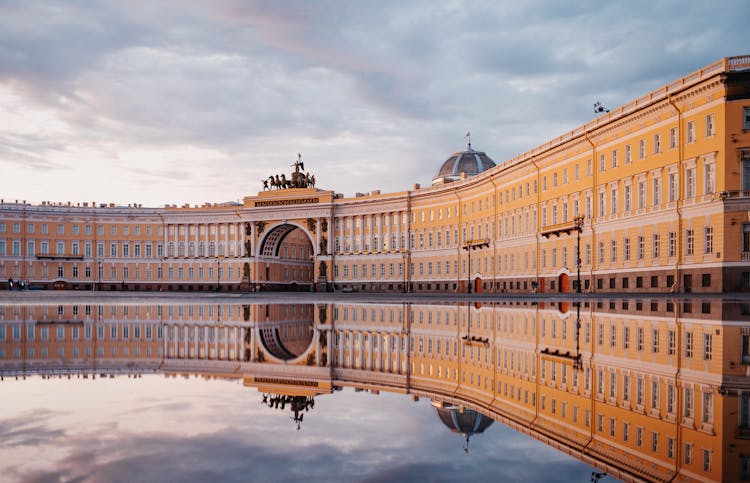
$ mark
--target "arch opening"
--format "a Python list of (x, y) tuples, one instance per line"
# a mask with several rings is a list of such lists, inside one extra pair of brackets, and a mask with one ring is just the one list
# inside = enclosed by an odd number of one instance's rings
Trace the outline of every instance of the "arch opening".
[(295, 224), (284, 223), (270, 229), (263, 239), (259, 248), (257, 261), (259, 265), (256, 271), (256, 282), (265, 290), (290, 291), (307, 291), (312, 289), (314, 278), (314, 245), (307, 232)]

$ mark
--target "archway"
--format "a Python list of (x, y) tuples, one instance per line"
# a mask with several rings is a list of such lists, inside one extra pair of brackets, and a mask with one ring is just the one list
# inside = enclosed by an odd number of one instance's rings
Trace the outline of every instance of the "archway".
[(264, 290), (295, 291), (306, 291), (311, 290), (314, 279), (314, 265), (313, 258), (315, 253), (313, 243), (308, 233), (301, 227), (292, 223), (282, 223), (270, 229), (260, 241), (257, 256), (257, 269), (254, 277), (254, 283)]
[(561, 273), (558, 278), (558, 282), (559, 292), (561, 293), (565, 293), (569, 292), (569, 275), (566, 273)]

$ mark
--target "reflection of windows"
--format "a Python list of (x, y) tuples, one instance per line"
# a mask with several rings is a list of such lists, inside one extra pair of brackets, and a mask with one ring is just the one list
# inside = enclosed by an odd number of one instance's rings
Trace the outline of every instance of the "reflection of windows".
[(745, 150), (741, 152), (742, 179), (742, 187), (743, 191), (750, 191), (750, 150)]
[(750, 364), (750, 335), (742, 335), (741, 337), (742, 363), (745, 364)]

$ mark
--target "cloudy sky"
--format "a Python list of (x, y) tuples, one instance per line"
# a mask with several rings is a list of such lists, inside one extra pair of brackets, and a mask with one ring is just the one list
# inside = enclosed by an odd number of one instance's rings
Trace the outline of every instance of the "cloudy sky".
[(722, 57), (748, 53), (746, 21), (750, 16), (748, 0), (693, 1), (689, 0), (578, 1), (564, 7), (558, 0), (500, 1), (229, 1), (67, 1), (3, 0), (0, 11), (0, 197), (8, 199), (141, 203), (151, 205), (231, 201), (259, 191), (259, 179), (288, 170), (299, 151), (321, 187), (349, 195), (379, 189), (385, 192), (406, 189), (416, 182), (427, 184), (449, 154), (465, 146), (464, 134), (470, 129), (474, 147), (485, 151), (498, 163), (590, 120), (596, 100), (614, 108)]

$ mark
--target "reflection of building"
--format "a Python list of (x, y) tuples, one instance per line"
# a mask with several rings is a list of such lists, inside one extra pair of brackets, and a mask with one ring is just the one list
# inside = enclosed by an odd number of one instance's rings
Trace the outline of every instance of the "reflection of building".
[(465, 409), (459, 406), (437, 401), (433, 401), (432, 405), (441, 422), (450, 430), (455, 433), (462, 434), (466, 441), (465, 449), (468, 453), (468, 448), (470, 437), (476, 434), (480, 434), (495, 421), (472, 409)]
[[(526, 303), (445, 306), (410, 305), (252, 306), (220, 305), (144, 306), (0, 307), (0, 370), (4, 376), (162, 372), (171, 375), (196, 373), (208, 377), (236, 378), (264, 393), (297, 397), (305, 400), (346, 385), (375, 392), (393, 391), (431, 399), (438, 408), (455, 408), (458, 430), (479, 430), (485, 422), (461, 420), (475, 410), (622, 479), (734, 481), (750, 477), (750, 362), (750, 307), (717, 300), (633, 300), (584, 301), (580, 308)], [(278, 358), (260, 334), (269, 327), (290, 332), (280, 338), (287, 348), (297, 344), (293, 358)]]
[(432, 186), (387, 194), (377, 191), (349, 198), (311, 187), (265, 191), (235, 203), (160, 208), (124, 207), (87, 202), (31, 204), (0, 202), (0, 285), (10, 277), (49, 287), (114, 290), (247, 290), (284, 288), (403, 291), (461, 291), (470, 282), (480, 290), (502, 291), (569, 291), (577, 268), (575, 217), (584, 216), (580, 256), (583, 290), (657, 292), (673, 291), (714, 292), (750, 289), (750, 109), (747, 98), (749, 57), (724, 58), (497, 166), (485, 154), (470, 149), (455, 154), (440, 167)]

